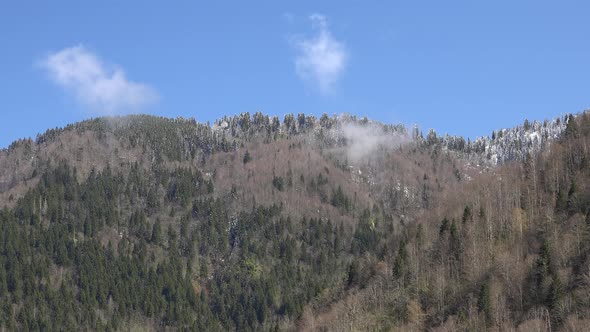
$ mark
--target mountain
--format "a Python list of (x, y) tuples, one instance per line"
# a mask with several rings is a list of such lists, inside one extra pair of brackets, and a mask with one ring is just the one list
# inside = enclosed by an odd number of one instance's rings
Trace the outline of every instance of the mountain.
[(542, 123), (536, 121), (471, 141), (430, 131), (425, 138), (419, 129), (381, 123), (349, 115), (332, 116), (286, 115), (282, 120), (259, 113), (225, 117), (210, 125), (183, 118), (172, 119), (143, 115), (90, 119), (13, 143), (0, 154), (0, 327), (9, 330), (164, 330), (383, 330), (584, 329), (590, 316), (590, 265), (589, 112), (585, 112)]

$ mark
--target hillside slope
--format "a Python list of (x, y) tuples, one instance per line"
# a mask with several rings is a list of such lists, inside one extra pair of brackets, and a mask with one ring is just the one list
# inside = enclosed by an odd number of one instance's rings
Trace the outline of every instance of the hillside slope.
[(542, 125), (538, 123), (471, 143), (454, 137), (408, 133), (403, 126), (385, 125), (352, 116), (322, 117), (288, 115), (283, 119), (248, 113), (220, 120), (211, 126), (188, 119), (170, 119), (141, 115), (116, 118), (99, 118), (48, 131), (33, 140), (20, 140), (0, 152), (0, 271), (0, 326), (9, 329), (155, 329), (171, 328), (209, 330), (351, 330), (450, 328), (521, 328), (583, 326), (588, 314), (587, 237), (589, 201), (588, 178), (590, 115), (584, 113)]

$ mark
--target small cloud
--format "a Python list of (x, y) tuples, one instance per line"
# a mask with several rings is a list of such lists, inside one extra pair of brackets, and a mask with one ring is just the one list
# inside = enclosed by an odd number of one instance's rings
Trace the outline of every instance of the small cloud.
[(390, 148), (394, 148), (402, 144), (410, 142), (411, 138), (403, 131), (397, 131), (387, 130), (381, 125), (370, 123), (363, 125), (352, 123), (345, 123), (339, 130), (339, 134), (346, 139), (347, 154), (349, 162), (356, 164), (364, 162), (368, 157), (381, 148), (385, 149)]
[(67, 91), (74, 94), (79, 102), (95, 112), (107, 115), (125, 113), (148, 106), (158, 101), (159, 95), (154, 89), (144, 84), (131, 81), (127, 79), (124, 70), (118, 67), (110, 67), (104, 64), (99, 57), (86, 49), (81, 44), (50, 54), (40, 62), (40, 66), (46, 70), (53, 81)]
[(347, 51), (343, 43), (334, 38), (328, 28), (328, 23), (326, 17), (320, 14), (312, 14), (309, 17), (316, 34), (310, 38), (299, 40), (295, 42), (295, 46), (298, 52), (295, 62), (296, 72), (301, 79), (314, 83), (319, 89), (321, 93), (327, 93), (331, 92), (340, 77), (346, 66), (348, 55)]

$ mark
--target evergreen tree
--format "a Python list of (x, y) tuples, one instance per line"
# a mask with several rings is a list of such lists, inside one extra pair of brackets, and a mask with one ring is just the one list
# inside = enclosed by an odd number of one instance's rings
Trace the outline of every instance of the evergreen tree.
[(248, 150), (246, 150), (246, 151), (243, 158), (243, 163), (246, 164), (252, 160), (251, 156)]
[(408, 254), (406, 248), (406, 242), (401, 240), (397, 255), (394, 261), (393, 268), (393, 275), (394, 279), (399, 280), (402, 284), (404, 283), (407, 270), (408, 266)]
[(157, 219), (155, 223), (153, 225), (151, 236), (151, 241), (153, 244), (160, 245), (162, 242), (162, 234), (161, 223), (159, 219)]
[(492, 307), (491, 300), (490, 285), (490, 281), (488, 278), (482, 285), (479, 292), (478, 299), (477, 303), (479, 311), (483, 313), (485, 318), (487, 327), (491, 327), (492, 323)]

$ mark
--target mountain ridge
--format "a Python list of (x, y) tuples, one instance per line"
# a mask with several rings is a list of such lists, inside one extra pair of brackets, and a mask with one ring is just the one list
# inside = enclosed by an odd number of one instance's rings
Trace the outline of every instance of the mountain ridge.
[[(398, 136), (396, 140), (404, 141), (413, 140), (418, 143), (429, 145), (440, 144), (449, 150), (459, 152), (459, 158), (469, 160), (474, 167), (486, 166), (490, 167), (513, 160), (522, 160), (529, 154), (536, 154), (549, 142), (558, 138), (565, 128), (569, 117), (574, 115), (567, 115), (543, 122), (526, 120), (524, 124), (510, 129), (503, 129), (493, 132), (492, 137), (482, 136), (472, 142), (460, 136), (439, 136), (431, 128), (426, 138), (418, 128), (414, 127), (411, 136), (403, 125), (389, 125), (347, 114), (336, 115), (329, 117), (326, 113), (319, 119), (312, 115), (299, 114), (296, 119), (293, 114), (287, 114), (282, 121), (276, 116), (265, 115), (259, 112), (252, 117), (247, 113), (229, 117), (225, 116), (215, 121), (213, 125), (198, 122), (194, 119), (172, 118), (144, 115), (136, 115), (95, 118), (79, 122), (60, 128), (49, 129), (45, 133), (37, 135), (36, 139), (22, 139), (12, 142), (8, 148), (0, 150), (0, 155), (6, 157), (15, 152), (18, 147), (22, 147), (21, 158), (28, 157), (35, 158), (35, 153), (41, 152), (41, 147), (57, 139), (62, 135), (71, 135), (67, 139), (73, 140), (72, 133), (82, 134), (89, 131), (93, 132), (98, 140), (107, 133), (114, 134), (111, 140), (123, 137), (129, 140), (129, 146), (134, 146), (132, 135), (139, 136), (134, 122), (152, 126), (152, 129), (147, 128), (146, 132), (154, 131), (153, 126), (165, 125), (170, 133), (164, 138), (146, 137), (151, 147), (152, 158), (162, 158), (162, 151), (168, 148), (164, 144), (174, 137), (175, 130), (180, 137), (173, 144), (184, 146), (183, 156), (166, 156), (175, 161), (199, 158), (196, 154), (200, 152), (202, 157), (215, 152), (235, 150), (240, 146), (251, 141), (263, 143), (299, 135), (308, 135), (311, 140), (317, 140), (325, 146), (345, 145), (350, 136), (341, 127), (351, 124), (360, 128), (364, 126), (374, 129), (352, 134), (360, 137), (373, 135), (375, 142), (368, 142), (369, 146), (393, 142), (380, 142), (382, 136), (373, 134), (378, 130)], [(7, 179), (6, 174), (0, 174), (0, 194), (6, 191), (16, 179)], [(78, 146), (79, 151), (70, 151), (70, 155), (79, 160), (83, 146)], [(123, 133), (127, 130), (137, 131), (127, 137)], [(98, 160), (91, 161), (101, 168), (105, 167)], [(108, 159), (109, 151), (102, 151), (103, 157)], [(26, 180), (26, 176), (21, 176), (19, 180)], [(165, 143), (156, 144), (158, 139)], [(5, 170), (11, 169), (4, 165)], [(133, 162), (138, 158), (131, 158)]]

